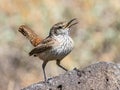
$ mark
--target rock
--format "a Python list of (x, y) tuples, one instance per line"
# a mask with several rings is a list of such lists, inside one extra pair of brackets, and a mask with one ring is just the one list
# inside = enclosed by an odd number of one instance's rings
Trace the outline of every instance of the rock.
[(120, 90), (120, 66), (116, 64), (112, 63), (104, 62), (98, 62), (100, 63), (96, 63), (89, 66), (85, 68), (84, 68), (81, 70), (75, 68), (74, 70), (66, 72), (66, 73), (52, 78), (47, 80), (46, 84), (45, 82), (39, 82), (31, 85), (25, 88), (21, 89), (22, 90)]

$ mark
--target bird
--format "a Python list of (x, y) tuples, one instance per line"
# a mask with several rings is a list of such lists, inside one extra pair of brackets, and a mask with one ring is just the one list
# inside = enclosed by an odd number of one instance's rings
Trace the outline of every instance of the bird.
[(29, 52), (29, 56), (32, 56), (40, 58), (43, 62), (42, 64), (42, 68), (44, 76), (45, 83), (47, 80), (46, 73), (45, 69), (46, 65), (49, 61), (56, 60), (56, 64), (61, 68), (66, 71), (68, 71), (67, 69), (60, 64), (61, 60), (63, 60), (63, 58), (67, 56), (73, 49), (74, 45), (74, 43), (71, 37), (70, 38), (70, 33), (71, 27), (77, 24), (78, 22), (76, 18), (75, 18), (71, 19), (71, 20), (67, 22), (66, 21), (55, 23), (57, 24), (54, 24), (50, 30), (49, 35), (38, 44), (40, 45), (38, 45)]

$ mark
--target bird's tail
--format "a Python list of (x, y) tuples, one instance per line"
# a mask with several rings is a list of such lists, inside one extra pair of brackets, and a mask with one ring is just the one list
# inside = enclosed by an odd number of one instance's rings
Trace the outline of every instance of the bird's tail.
[(18, 31), (22, 33), (22, 35), (24, 35), (31, 43), (35, 48), (42, 40), (42, 38), (41, 38), (34, 32), (33, 31), (33, 30), (26, 25), (21, 25), (18, 30)]

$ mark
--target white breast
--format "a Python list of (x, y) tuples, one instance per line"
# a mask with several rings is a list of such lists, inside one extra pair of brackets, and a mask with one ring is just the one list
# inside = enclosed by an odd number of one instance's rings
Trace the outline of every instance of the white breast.
[(54, 60), (58, 59), (61, 60), (62, 59), (68, 54), (72, 51), (74, 44), (72, 39), (70, 39), (72, 38), (67, 35), (63, 35), (65, 36), (58, 35), (60, 36), (56, 36), (55, 39), (60, 43), (54, 47), (50, 50), (46, 52), (40, 54), (39, 57), (44, 60)]
[(67, 35), (65, 35), (63, 36), (60, 35), (55, 38), (59, 41), (60, 45), (57, 46), (53, 48), (54, 49), (50, 52), (53, 54), (54, 57), (55, 55), (56, 59), (62, 59), (68, 54), (72, 51), (73, 47), (73, 40), (71, 39), (72, 38)]

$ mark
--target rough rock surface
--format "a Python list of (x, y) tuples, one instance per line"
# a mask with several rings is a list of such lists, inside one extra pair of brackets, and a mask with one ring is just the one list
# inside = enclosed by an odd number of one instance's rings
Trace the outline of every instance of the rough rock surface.
[(21, 89), (22, 90), (120, 90), (120, 66), (116, 64), (112, 63), (104, 62), (98, 62), (100, 63), (96, 63), (91, 65), (87, 67), (82, 69), (82, 70), (75, 69), (71, 71), (66, 72), (66, 73), (52, 78), (46, 81), (48, 82), (44, 83), (46, 82), (39, 82), (31, 85), (25, 88)]

